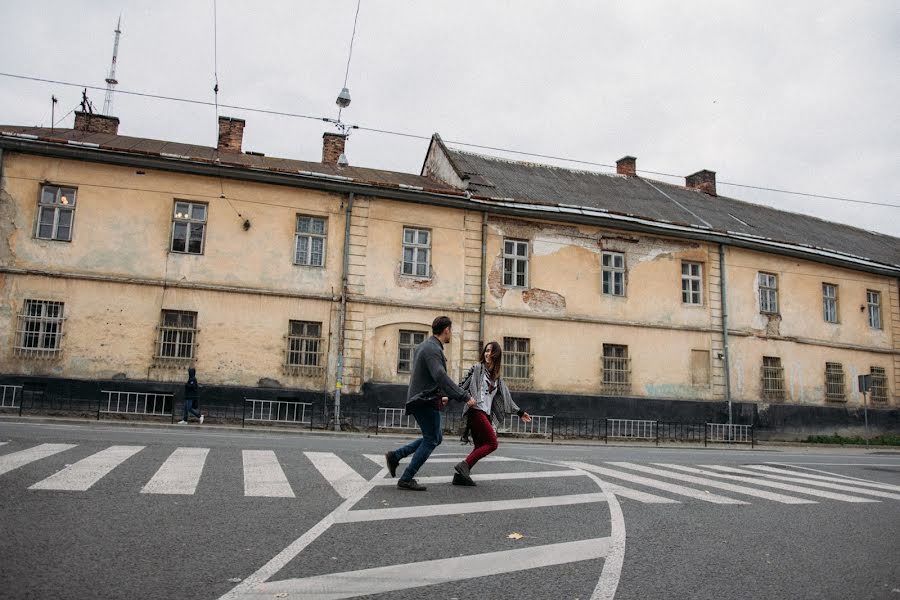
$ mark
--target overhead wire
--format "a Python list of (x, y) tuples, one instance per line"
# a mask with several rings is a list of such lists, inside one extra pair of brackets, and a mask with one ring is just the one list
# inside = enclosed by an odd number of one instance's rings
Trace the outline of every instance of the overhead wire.
[[(359, 13), (360, 10), (361, 0), (357, 0), (357, 5), (350, 42), (345, 72), (345, 78), (342, 86), (346, 89), (349, 76), (349, 71), (353, 50)], [(339, 105), (337, 121), (340, 122), (343, 107)]]

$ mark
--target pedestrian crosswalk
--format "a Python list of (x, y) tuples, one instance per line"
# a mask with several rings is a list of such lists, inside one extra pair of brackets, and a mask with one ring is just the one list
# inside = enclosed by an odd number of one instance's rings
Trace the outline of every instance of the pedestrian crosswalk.
[[(128, 481), (136, 493), (161, 496), (191, 496), (200, 492), (228, 494), (249, 498), (302, 499), (308, 495), (310, 478), (326, 482), (337, 496), (346, 501), (359, 495), (363, 489), (395, 485), (396, 480), (383, 476), (383, 456), (379, 454), (350, 455), (336, 452), (182, 447), (170, 449), (131, 445), (112, 445), (102, 448), (81, 448), (78, 444), (48, 443), (32, 445), (0, 442), (0, 492), (19, 485), (27, 493), (66, 492), (84, 494), (105, 480), (117, 478)], [(551, 463), (500, 456), (485, 458), (486, 467), (480, 467), (475, 479), (483, 485), (533, 481), (537, 489), (546, 480), (598, 477), (616, 497), (650, 506), (693, 502), (739, 506), (761, 501), (792, 505), (809, 505), (827, 501), (846, 503), (874, 503), (900, 500), (900, 485), (860, 479), (822, 471), (814, 473), (787, 466), (766, 464), (698, 465), (612, 461), (593, 463), (578, 461)], [(525, 498), (499, 498), (483, 502), (443, 503), (441, 513), (450, 514), (602, 502), (606, 496), (586, 486), (582, 492), (545, 497), (535, 493)], [(355, 521), (413, 518), (431, 507), (397, 507), (351, 511), (343, 518)], [(200, 485), (212, 462), (228, 464), (242, 484), (204, 487)], [(460, 460), (459, 456), (436, 454), (428, 463), (431, 472), (449, 470), (449, 465)], [(451, 474), (432, 475), (426, 471), (418, 480), (426, 484), (450, 484)], [(138, 472), (142, 481), (130, 481), (130, 472)], [(63, 464), (69, 454), (78, 460)], [(40, 465), (54, 463), (53, 469)]]

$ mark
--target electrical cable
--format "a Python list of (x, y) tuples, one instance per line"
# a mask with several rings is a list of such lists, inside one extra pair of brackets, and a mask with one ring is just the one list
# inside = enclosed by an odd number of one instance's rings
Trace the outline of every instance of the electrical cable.
[[(356, 31), (359, 12), (360, 10), (361, 0), (357, 0), (357, 5), (349, 48), (348, 57), (345, 72), (345, 77), (343, 87), (346, 88), (347, 86), (352, 55)], [(337, 121), (340, 123), (341, 119), (342, 109), (343, 107), (339, 106)]]

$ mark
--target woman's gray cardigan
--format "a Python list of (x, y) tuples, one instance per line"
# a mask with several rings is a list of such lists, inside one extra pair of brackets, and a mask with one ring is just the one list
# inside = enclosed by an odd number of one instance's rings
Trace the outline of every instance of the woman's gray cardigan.
[[(523, 415), (525, 411), (519, 408), (512, 399), (509, 389), (501, 377), (497, 379), (499, 390), (492, 403), (490, 417), (495, 427), (502, 424), (506, 415), (511, 414)], [(484, 377), (484, 365), (479, 362), (472, 366), (459, 386), (465, 390), (476, 400), (480, 399)], [(465, 416), (470, 407), (466, 404), (463, 411), (464, 423), (467, 423)]]

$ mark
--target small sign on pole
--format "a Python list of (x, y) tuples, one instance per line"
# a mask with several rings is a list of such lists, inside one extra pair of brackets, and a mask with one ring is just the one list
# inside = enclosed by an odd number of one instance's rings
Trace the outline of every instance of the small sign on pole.
[(864, 394), (870, 390), (871, 386), (871, 381), (872, 377), (871, 374), (858, 375), (859, 391)]

